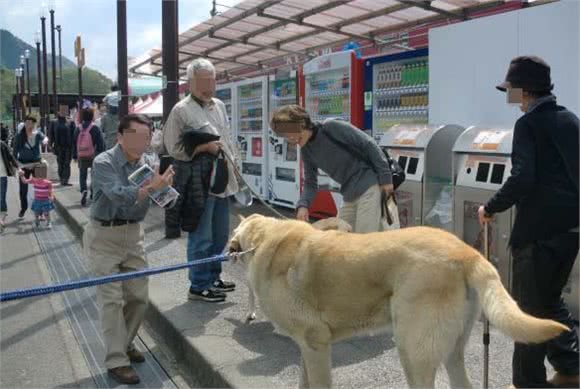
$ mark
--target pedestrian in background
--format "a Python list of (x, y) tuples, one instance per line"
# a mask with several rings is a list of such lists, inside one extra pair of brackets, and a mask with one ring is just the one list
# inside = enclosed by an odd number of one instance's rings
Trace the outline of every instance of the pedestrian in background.
[(2, 133), (0, 139), (0, 213), (0, 232), (4, 231), (8, 208), (6, 199), (8, 187), (8, 178), (16, 175), (19, 170), (17, 161), (14, 157), (10, 148), (6, 142), (8, 135), (7, 131)]

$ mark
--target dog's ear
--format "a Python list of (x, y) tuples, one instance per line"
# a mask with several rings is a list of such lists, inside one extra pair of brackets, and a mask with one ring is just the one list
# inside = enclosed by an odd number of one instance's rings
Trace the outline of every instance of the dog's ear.
[(245, 218), (243, 215), (239, 214), (238, 213), (238, 217), (241, 223), (242, 222), (246, 219)]

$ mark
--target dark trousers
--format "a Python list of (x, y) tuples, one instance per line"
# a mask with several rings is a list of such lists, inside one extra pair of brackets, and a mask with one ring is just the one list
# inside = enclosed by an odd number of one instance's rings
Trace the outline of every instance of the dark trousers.
[[(24, 183), (20, 180), (19, 181), (19, 194), (21, 205), (21, 211), (26, 211), (28, 208), (28, 184)], [(25, 178), (29, 178), (34, 170), (28, 169), (23, 169)]]
[(0, 177), (0, 212), (7, 212), (7, 201), (6, 201), (8, 182), (8, 178), (9, 177), (5, 176), (4, 177)]
[(513, 277), (512, 282), (513, 296), (523, 311), (537, 317), (555, 320), (571, 328), (571, 332), (563, 333), (558, 337), (542, 344), (532, 344), (528, 345), (515, 343), (512, 365), (514, 386), (522, 388), (547, 387), (544, 359), (547, 358), (557, 372), (567, 375), (578, 375), (579, 369), (579, 357), (578, 338), (574, 322), (561, 296), (575, 261), (578, 251), (579, 240), (578, 233), (564, 233), (547, 240), (537, 241), (522, 248), (513, 250)]
[[(92, 168), (92, 164), (93, 160), (91, 159), (80, 159), (78, 160), (79, 170), (79, 181), (80, 189), (81, 193), (87, 191), (87, 187), (88, 169)], [(92, 187), (91, 190), (92, 192)]]
[(180, 226), (182, 203), (185, 201), (187, 188), (185, 187), (190, 176), (191, 164), (192, 163), (174, 160), (172, 164), (175, 174), (173, 178), (173, 186), (180, 194), (174, 206), (165, 210), (165, 232), (166, 236), (179, 236), (181, 232), (181, 224)]
[(72, 151), (70, 148), (62, 147), (58, 147), (56, 152), (58, 168), (58, 175), (61, 183), (68, 183), (70, 178), (71, 170), (70, 166), (72, 157)]

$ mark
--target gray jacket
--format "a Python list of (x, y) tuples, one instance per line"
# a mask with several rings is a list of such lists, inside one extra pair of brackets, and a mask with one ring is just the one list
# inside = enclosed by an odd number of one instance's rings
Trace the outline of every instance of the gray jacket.
[[(392, 175), (389, 165), (383, 152), (372, 138), (362, 131), (347, 122), (339, 120), (327, 120), (322, 123), (315, 123), (312, 137), (301, 150), (301, 156), (304, 168), (304, 190), (296, 207), (309, 207), (318, 190), (318, 169), (324, 171), (328, 176), (341, 185), (340, 191), (345, 201), (353, 201), (360, 197), (367, 189), (376, 184), (383, 185), (392, 183)], [(332, 138), (344, 145), (348, 145), (350, 150), (345, 149), (329, 138), (328, 132), (332, 132)], [(358, 155), (366, 156), (363, 161)]]

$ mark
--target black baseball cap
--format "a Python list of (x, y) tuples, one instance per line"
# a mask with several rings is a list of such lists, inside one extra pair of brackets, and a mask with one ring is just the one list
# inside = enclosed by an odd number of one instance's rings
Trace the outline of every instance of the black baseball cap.
[(551, 91), (553, 88), (550, 75), (551, 71), (550, 67), (542, 58), (535, 56), (520, 56), (513, 59), (509, 66), (505, 81), (495, 87), (504, 93), (509, 88), (519, 88), (527, 91), (540, 92)]

